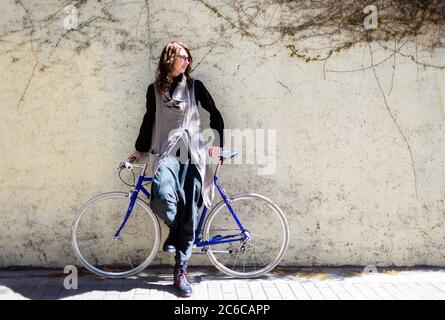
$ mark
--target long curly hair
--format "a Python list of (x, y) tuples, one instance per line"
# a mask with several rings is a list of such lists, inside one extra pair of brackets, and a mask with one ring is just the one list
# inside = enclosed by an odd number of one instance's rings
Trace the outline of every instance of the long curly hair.
[(187, 85), (190, 90), (193, 84), (193, 80), (190, 75), (192, 62), (192, 57), (189, 49), (184, 43), (176, 41), (172, 41), (165, 46), (161, 54), (158, 66), (156, 73), (156, 79), (155, 84), (158, 91), (162, 94), (168, 90), (173, 82), (173, 78), (171, 74), (173, 67), (174, 61), (177, 55), (179, 55), (180, 50), (183, 48), (187, 51), (189, 58), (189, 63), (184, 73), (186, 77), (187, 81)]

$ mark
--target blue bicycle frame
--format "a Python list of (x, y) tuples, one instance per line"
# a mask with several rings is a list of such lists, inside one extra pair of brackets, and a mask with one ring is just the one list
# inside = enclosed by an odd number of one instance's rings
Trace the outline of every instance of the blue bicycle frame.
[[(230, 211), (241, 232), (237, 234), (227, 235), (223, 236), (217, 235), (206, 241), (201, 241), (199, 238), (205, 219), (207, 211), (207, 207), (204, 206), (195, 235), (194, 245), (201, 247), (218, 244), (230, 242), (243, 241), (249, 239), (245, 229), (230, 204), (229, 200), (223, 190), (218, 183), (218, 178), (215, 174), (213, 181), (226, 205)], [(141, 174), (130, 198), (130, 202), (124, 220), (112, 239), (118, 239), (121, 232), (130, 216), (137, 197), (140, 191), (150, 200), (150, 193), (143, 187), (143, 182), (152, 182), (154, 178), (148, 178)]]

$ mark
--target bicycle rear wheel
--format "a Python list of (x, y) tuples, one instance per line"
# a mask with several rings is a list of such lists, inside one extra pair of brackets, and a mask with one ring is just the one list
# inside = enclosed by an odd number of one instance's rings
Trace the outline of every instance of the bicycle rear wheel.
[(111, 192), (98, 195), (91, 199), (78, 210), (72, 226), (72, 243), (75, 254), (86, 268), (94, 273), (107, 278), (120, 278), (132, 276), (145, 269), (156, 255), (160, 242), (160, 229), (159, 222), (146, 203), (137, 198), (128, 221), (117, 239), (113, 238), (125, 218), (130, 201), (128, 193), (122, 192)]
[[(213, 264), (221, 271), (231, 276), (241, 278), (251, 278), (260, 276), (272, 270), (282, 259), (289, 243), (289, 227), (286, 217), (277, 205), (266, 197), (250, 193), (230, 197), (230, 204), (249, 236), (248, 240), (223, 243), (208, 246), (207, 253)], [(220, 201), (209, 214), (204, 227), (204, 241), (217, 240), (232, 235), (239, 235), (235, 238), (243, 237), (240, 229), (224, 201)]]

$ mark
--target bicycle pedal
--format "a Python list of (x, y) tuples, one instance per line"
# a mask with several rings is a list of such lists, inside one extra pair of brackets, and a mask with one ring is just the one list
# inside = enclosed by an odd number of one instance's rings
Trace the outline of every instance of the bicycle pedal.
[(195, 247), (193, 251), (191, 252), (194, 254), (207, 254), (207, 252), (208, 248), (203, 247), (199, 248), (199, 249)]

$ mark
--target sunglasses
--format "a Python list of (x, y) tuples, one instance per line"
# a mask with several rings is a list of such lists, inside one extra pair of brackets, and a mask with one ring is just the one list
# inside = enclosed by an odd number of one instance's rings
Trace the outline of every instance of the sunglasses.
[(183, 61), (187, 61), (190, 62), (190, 57), (183, 55), (178, 55), (175, 57), (182, 59)]

